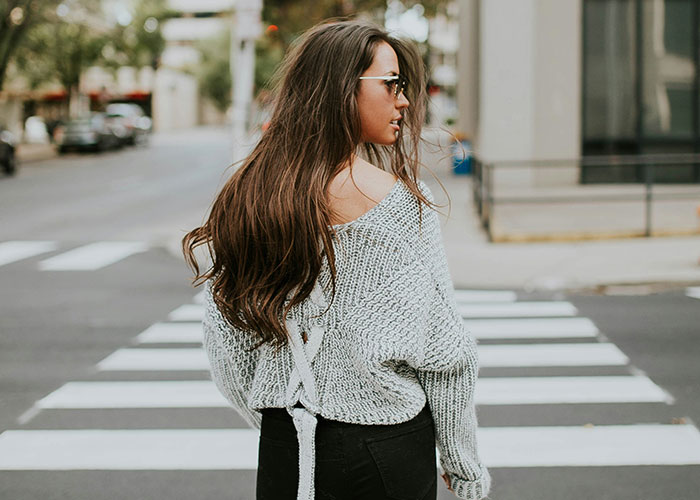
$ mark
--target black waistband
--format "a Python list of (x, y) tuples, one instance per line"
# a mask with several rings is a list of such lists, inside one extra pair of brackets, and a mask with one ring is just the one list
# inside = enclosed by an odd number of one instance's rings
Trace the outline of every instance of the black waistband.
[[(265, 416), (277, 420), (291, 421), (291, 417), (285, 408), (264, 408), (259, 411)], [(324, 418), (320, 415), (316, 416), (319, 424), (323, 422), (324, 426), (337, 427), (357, 427), (359, 424), (343, 422)], [(422, 418), (431, 417), (429, 406), (426, 404), (419, 414), (414, 417), (410, 420), (406, 422), (401, 422), (405, 424), (413, 420)], [(296, 403), (295, 408), (302, 408), (301, 403)]]

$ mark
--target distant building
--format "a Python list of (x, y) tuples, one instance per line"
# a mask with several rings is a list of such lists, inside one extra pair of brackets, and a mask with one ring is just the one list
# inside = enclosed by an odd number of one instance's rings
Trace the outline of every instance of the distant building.
[(195, 46), (197, 42), (211, 37), (224, 30), (231, 29), (231, 13), (236, 0), (169, 0), (168, 5), (171, 10), (179, 13), (178, 17), (169, 19), (163, 23), (162, 30), (167, 45), (160, 58), (161, 67), (157, 73), (154, 90), (154, 122), (159, 130), (191, 127), (199, 124), (222, 123), (225, 119), (224, 114), (220, 113), (205, 99), (200, 96), (196, 78), (186, 72), (186, 68), (198, 64), (201, 55)]
[[(577, 158), (581, 156), (662, 153), (700, 153), (700, 70), (697, 49), (700, 36), (700, 0), (460, 0), (460, 49), (458, 53), (458, 128), (473, 139), (477, 154), (487, 161)], [(688, 165), (660, 172), (661, 180), (680, 182), (700, 182), (700, 166)], [(639, 175), (631, 171), (610, 173), (604, 178), (614, 181), (639, 181)], [(580, 172), (583, 182), (587, 174)]]

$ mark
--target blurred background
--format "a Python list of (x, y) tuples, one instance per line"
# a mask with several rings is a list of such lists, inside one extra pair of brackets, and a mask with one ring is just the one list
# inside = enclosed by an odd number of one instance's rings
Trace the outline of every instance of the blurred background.
[[(214, 196), (262, 133), (270, 111), (272, 78), (287, 48), (304, 29), (332, 16), (369, 19), (418, 43), (429, 72), (429, 110), (423, 135), (421, 176), (440, 203), (442, 232), (460, 314), (479, 344), (481, 367), (476, 396), (481, 454), (494, 479), (493, 500), (535, 500), (572, 498), (697, 500), (700, 489), (700, 327), (700, 0), (0, 0), (0, 499), (254, 499), (257, 435), (231, 410), (210, 381), (201, 342), (202, 295), (191, 285), (180, 247), (183, 234), (203, 223)], [(439, 500), (452, 498), (440, 480)]]

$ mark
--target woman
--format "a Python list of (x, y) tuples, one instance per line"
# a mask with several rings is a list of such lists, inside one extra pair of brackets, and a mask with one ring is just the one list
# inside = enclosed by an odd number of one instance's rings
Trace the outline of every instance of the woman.
[[(422, 205), (435, 206), (431, 191), (417, 178), (420, 131), (424, 119), (425, 83), (421, 57), (413, 44), (392, 37), (375, 25), (354, 21), (324, 23), (309, 30), (293, 47), (282, 66), (273, 113), (261, 140), (220, 192), (204, 225), (187, 234), (182, 242), (186, 258), (196, 274), (195, 284), (205, 281), (204, 345), (216, 386), (250, 425), (260, 430), (256, 499), (436, 499), (436, 442), (447, 486), (460, 498), (479, 499), (489, 493), (490, 477), (477, 454), (475, 433), (477, 425), (473, 397), (478, 368), (475, 342), (465, 329), (457, 309), (436, 213)], [(201, 244), (207, 245), (213, 266), (201, 273), (192, 251)]]

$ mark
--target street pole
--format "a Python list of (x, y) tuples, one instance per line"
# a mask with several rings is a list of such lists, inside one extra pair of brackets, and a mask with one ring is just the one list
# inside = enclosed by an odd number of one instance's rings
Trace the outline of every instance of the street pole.
[(255, 61), (255, 41), (262, 33), (261, 13), (262, 7), (262, 0), (237, 0), (234, 8), (231, 37), (230, 64), (232, 87), (232, 116), (233, 162), (237, 162), (245, 157), (247, 153), (248, 128), (250, 120), (251, 107), (253, 98)]

